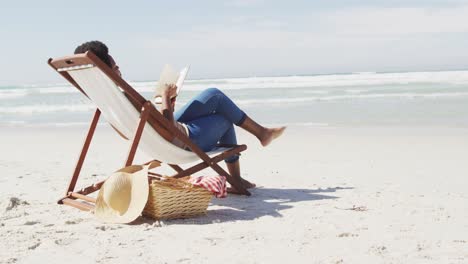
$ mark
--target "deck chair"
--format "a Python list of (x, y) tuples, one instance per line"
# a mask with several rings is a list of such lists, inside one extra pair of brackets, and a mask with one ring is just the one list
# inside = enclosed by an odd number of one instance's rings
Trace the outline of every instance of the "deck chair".
[[(161, 114), (152, 103), (143, 97), (105, 64), (92, 52), (88, 51), (87, 53), (60, 58), (48, 60), (48, 64), (94, 103), (97, 107), (75, 168), (64, 197), (60, 199), (58, 203), (72, 206), (83, 210), (92, 210), (96, 201), (90, 194), (99, 190), (104, 181), (99, 182), (75, 191), (76, 184), (88, 150), (101, 114), (113, 128), (125, 139), (130, 141), (128, 156), (123, 165), (127, 166), (132, 165), (137, 149), (139, 149), (149, 155), (152, 159), (169, 165), (176, 172), (172, 176), (177, 178), (187, 176), (209, 167), (213, 169), (217, 174), (226, 176), (228, 182), (242, 194), (251, 195), (243, 186), (239, 177), (235, 178), (217, 164), (229, 156), (237, 154), (247, 149), (247, 145), (234, 145), (226, 147), (220, 147), (210, 152), (205, 153)], [(174, 145), (170, 141), (174, 136), (182, 142), (191, 150), (183, 149)], [(196, 165), (183, 169), (181, 165), (199, 161)], [(149, 176), (158, 175), (152, 171)]]

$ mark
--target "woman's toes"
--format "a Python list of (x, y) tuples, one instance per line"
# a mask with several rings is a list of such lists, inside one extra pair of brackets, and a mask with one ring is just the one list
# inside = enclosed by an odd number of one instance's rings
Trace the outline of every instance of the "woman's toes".
[(248, 189), (255, 188), (256, 186), (256, 184), (254, 183), (252, 183), (244, 179), (243, 178), (242, 182), (245, 188)]
[(282, 135), (286, 127), (284, 126), (285, 127), (273, 128), (268, 128), (261, 142), (262, 145), (265, 146), (269, 145), (272, 141)]

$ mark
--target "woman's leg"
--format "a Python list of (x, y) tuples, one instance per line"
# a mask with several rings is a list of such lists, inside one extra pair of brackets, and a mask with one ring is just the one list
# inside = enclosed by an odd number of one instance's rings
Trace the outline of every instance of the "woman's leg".
[(286, 127), (272, 128), (266, 128), (257, 123), (246, 115), (233, 101), (217, 88), (210, 88), (205, 90), (194, 98), (181, 109), (175, 113), (175, 119), (179, 122), (186, 123), (192, 120), (205, 116), (216, 114), (221, 115), (232, 123), (241, 127), (257, 137), (263, 146), (270, 145), (271, 141), (280, 136)]
[(218, 142), (230, 128), (232, 125), (229, 121), (222, 116), (217, 114), (205, 116), (186, 122), (186, 124), (189, 131), (189, 136), (192, 141), (205, 152), (211, 151), (214, 147), (215, 148)]
[[(241, 177), (240, 168), (240, 161), (238, 160), (236, 161), (231, 163), (227, 162), (226, 163), (230, 175), (241, 180), (242, 185), (247, 189), (255, 188), (256, 186), (256, 184), (249, 181)], [(238, 193), (238, 191), (233, 187), (231, 187), (227, 189), (229, 193)]]
[[(256, 187), (256, 185), (255, 184), (248, 181), (241, 177), (240, 166), (239, 155), (233, 155), (225, 159), (226, 165), (230, 175), (241, 180), (241, 182), (246, 189), (248, 189)], [(219, 143), (222, 144), (237, 144), (237, 140), (234, 126), (231, 124), (229, 128), (224, 135), (220, 138)], [(238, 191), (234, 188), (232, 187), (227, 190), (231, 193), (238, 193)]]
[[(237, 144), (237, 141), (234, 127), (231, 122), (222, 116), (216, 114), (203, 117), (187, 122), (186, 124), (189, 130), (189, 136), (192, 141), (205, 152), (211, 151), (215, 148), (217, 144)], [(228, 163), (234, 163), (239, 159), (238, 155), (234, 155), (224, 159)]]
[(179, 122), (185, 123), (198, 118), (214, 114), (218, 114), (221, 115), (232, 123), (238, 125), (243, 122), (246, 117), (245, 113), (227, 96), (217, 88), (208, 88), (199, 94), (183, 107), (175, 113), (174, 117)]
[[(219, 140), (219, 144), (236, 145), (237, 145), (237, 140), (235, 130), (233, 125), (231, 123), (229, 127), (227, 130), (224, 134)], [(231, 164), (239, 161), (239, 155), (235, 154), (237, 155), (233, 155), (225, 159), (225, 161), (227, 164)]]
[[(224, 144), (237, 144), (235, 129), (231, 122), (220, 115), (210, 115), (187, 122), (187, 126), (190, 132), (190, 137), (192, 141), (204, 151), (210, 151), (215, 147), (217, 143)], [(239, 155), (233, 155), (225, 159), (226, 164), (229, 172), (232, 177), (239, 179), (245, 188), (252, 188), (256, 185), (242, 178), (240, 172), (240, 168)], [(232, 187), (227, 190), (231, 193), (238, 193), (238, 191)]]

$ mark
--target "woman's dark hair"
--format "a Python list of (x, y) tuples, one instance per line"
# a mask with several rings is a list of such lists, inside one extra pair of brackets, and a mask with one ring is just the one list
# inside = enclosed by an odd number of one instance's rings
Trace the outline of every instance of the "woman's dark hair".
[(98, 57), (107, 65), (112, 68), (111, 62), (108, 51), (108, 47), (103, 43), (99, 41), (90, 41), (84, 43), (80, 45), (75, 49), (74, 54), (78, 54), (88, 52), (86, 51), (90, 51), (92, 52)]

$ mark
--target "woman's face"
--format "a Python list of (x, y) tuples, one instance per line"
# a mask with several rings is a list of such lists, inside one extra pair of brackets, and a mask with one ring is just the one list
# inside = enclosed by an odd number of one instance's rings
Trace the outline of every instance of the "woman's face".
[(111, 64), (111, 68), (114, 72), (120, 76), (122, 75), (119, 69), (119, 67), (116, 63), (112, 56), (110, 54), (109, 56)]

